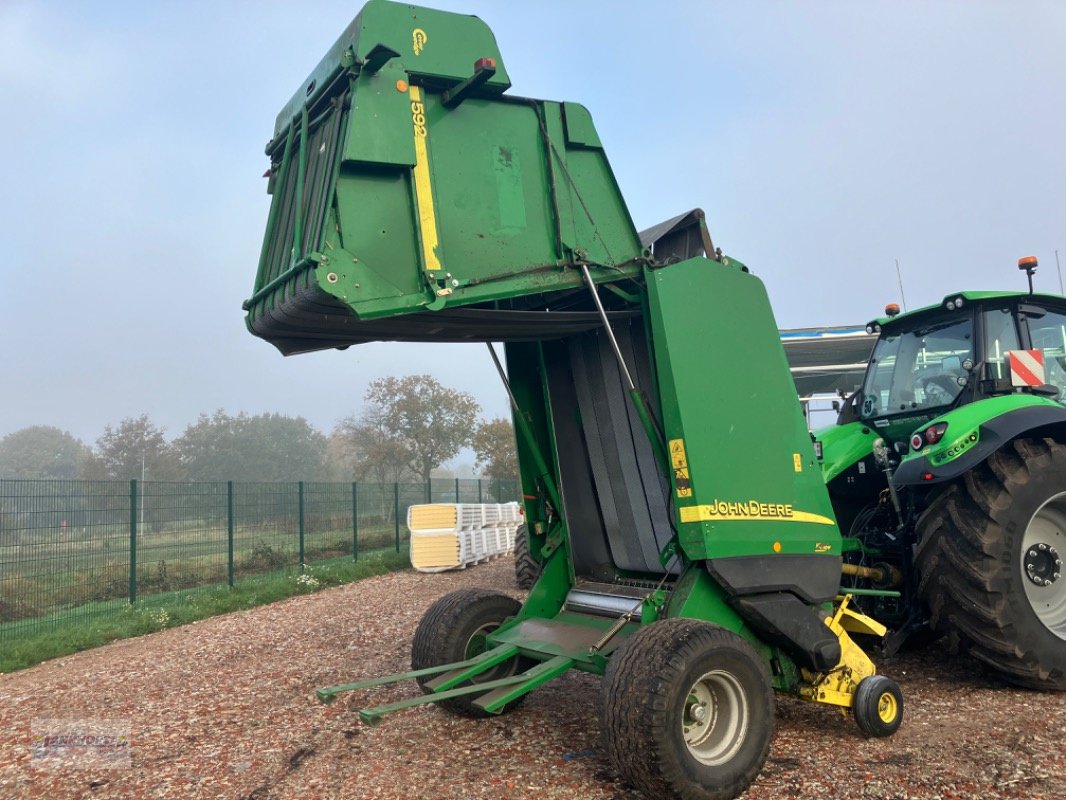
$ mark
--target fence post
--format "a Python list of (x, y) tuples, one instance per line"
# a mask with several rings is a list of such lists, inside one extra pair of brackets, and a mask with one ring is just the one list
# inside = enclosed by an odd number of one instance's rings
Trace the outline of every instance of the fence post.
[(400, 550), (400, 538), (399, 507), (399, 485), (397, 481), (394, 485), (394, 516), (395, 538), (395, 550), (398, 554)]
[(137, 599), (137, 553), (138, 511), (138, 485), (136, 479), (131, 479), (129, 492), (130, 510), (130, 541), (129, 564), (129, 604), (134, 604)]
[(425, 490), (425, 497), (426, 503), (433, 503), (432, 490), (432, 478), (428, 478), (426, 483)]
[(460, 497), (459, 478), (455, 478), (455, 502), (460, 504)]
[(232, 588), (235, 584), (234, 543), (234, 482), (231, 480), (227, 482), (227, 563), (228, 585)]
[(352, 527), (353, 561), (358, 561), (358, 519), (357, 482), (353, 481), (351, 485), (352, 509)]
[(478, 503), (481, 504), (483, 503), (482, 484), (482, 480), (480, 477), (478, 480)]
[(298, 519), (299, 541), (299, 563), (301, 570), (305, 567), (305, 508), (304, 485), (304, 481), (298, 481)]

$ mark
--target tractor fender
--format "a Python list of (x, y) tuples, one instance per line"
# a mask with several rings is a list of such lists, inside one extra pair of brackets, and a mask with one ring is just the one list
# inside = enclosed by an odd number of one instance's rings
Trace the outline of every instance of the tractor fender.
[[(1066, 407), (1054, 402), (1045, 401), (1024, 406), (994, 416), (972, 427), (962, 426), (977, 433), (977, 442), (960, 456), (945, 463), (933, 463), (936, 456), (942, 449), (909, 455), (894, 473), (894, 482), (899, 486), (936, 484), (952, 480), (973, 469), (1010, 442), (1018, 438), (1048, 436), (1066, 443)], [(953, 420), (950, 414), (932, 421), (929, 426), (945, 420), (951, 425)]]

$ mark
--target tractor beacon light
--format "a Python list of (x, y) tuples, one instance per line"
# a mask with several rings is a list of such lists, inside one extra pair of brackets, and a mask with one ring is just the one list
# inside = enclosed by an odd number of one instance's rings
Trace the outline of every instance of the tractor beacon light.
[(890, 303), (885, 306), (885, 312), (886, 316), (890, 317), (894, 317), (900, 314), (900, 306), (895, 303)]
[(1018, 259), (1018, 268), (1026, 273), (1028, 279), (1029, 289), (1029, 295), (1033, 294), (1033, 276), (1038, 266), (1038, 259), (1034, 256), (1027, 256)]

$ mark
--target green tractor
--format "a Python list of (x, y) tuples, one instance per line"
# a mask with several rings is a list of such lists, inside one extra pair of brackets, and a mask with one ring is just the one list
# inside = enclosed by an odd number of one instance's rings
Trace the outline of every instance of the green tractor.
[[(732, 798), (748, 787), (768, 757), (777, 693), (851, 713), (861, 732), (874, 737), (894, 734), (903, 719), (903, 696), (851, 637), (882, 637), (886, 628), (854, 607), (854, 597), (896, 596), (896, 589), (842, 588), (842, 538), (791, 378), (765, 288), (746, 266), (713, 246), (701, 211), (687, 213), (658, 227), (649, 245), (638, 237), (589, 112), (580, 104), (517, 97), (491, 31), (475, 17), (371, 0), (283, 107), (267, 147), (271, 208), (253, 292), (245, 304), (247, 328), (287, 355), (377, 341), (486, 343), (513, 406), (530, 554), (540, 568), (525, 602), (475, 588), (448, 594), (428, 609), (413, 635), (410, 672), (323, 688), (320, 699), (401, 681), (413, 681), (422, 692), (358, 712), (370, 724), (389, 712), (433, 702), (449, 712), (474, 718), (509, 712), (536, 688), (574, 669), (600, 676), (604, 752), (619, 773), (650, 797)], [(503, 341), (505, 365), (493, 347)]]
[(1029, 293), (963, 292), (949, 295), (938, 305), (903, 314), (893, 305), (866, 329), (879, 335), (861, 388), (845, 402), (837, 425), (816, 433), (823, 470), (838, 522), (844, 532), (844, 569), (854, 589), (894, 589), (900, 594), (860, 597), (860, 605), (894, 630), (885, 643), (890, 650), (910, 640), (946, 636), (954, 649), (967, 652), (1015, 684), (1036, 689), (1066, 690), (1066, 475), (1066, 297), (1032, 293), (1035, 257), (1018, 262), (1029, 275)]

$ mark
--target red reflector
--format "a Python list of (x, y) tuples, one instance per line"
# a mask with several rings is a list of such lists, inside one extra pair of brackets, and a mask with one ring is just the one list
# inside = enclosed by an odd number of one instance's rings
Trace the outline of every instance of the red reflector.
[(484, 57), (477, 60), (474, 65), (475, 72), (483, 69), (496, 69), (496, 64), (495, 59), (488, 57)]
[(923, 445), (924, 441), (920, 434), (914, 434), (911, 439), (911, 445), (914, 450), (920, 449)]
[(922, 480), (929, 481), (933, 480), (935, 476), (931, 472), (926, 472), (921, 475)]

